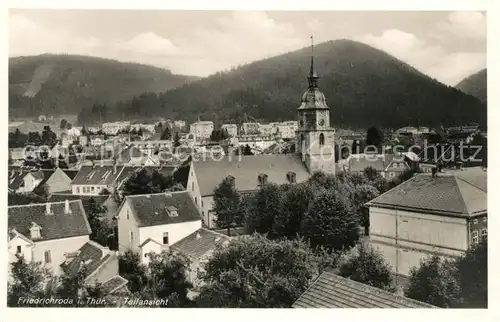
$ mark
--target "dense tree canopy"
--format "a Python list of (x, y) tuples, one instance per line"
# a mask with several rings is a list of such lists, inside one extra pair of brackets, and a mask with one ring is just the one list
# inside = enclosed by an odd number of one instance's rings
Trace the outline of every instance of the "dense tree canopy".
[(149, 169), (145, 168), (135, 173), (128, 179), (123, 183), (122, 196), (134, 195), (143, 194), (150, 194), (163, 192), (170, 188), (174, 187), (175, 183), (173, 176), (166, 177), (160, 173), (155, 169)]
[(226, 177), (214, 190), (214, 205), (213, 209), (217, 217), (215, 223), (218, 228), (227, 229), (228, 235), (231, 236), (230, 229), (239, 226), (243, 224), (244, 209), (242, 209), (242, 204), (241, 197), (235, 186), (235, 182), (233, 177)]

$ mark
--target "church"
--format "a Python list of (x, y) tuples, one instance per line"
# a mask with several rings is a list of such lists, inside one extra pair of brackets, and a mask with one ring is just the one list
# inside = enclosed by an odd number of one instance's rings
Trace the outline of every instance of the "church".
[(301, 103), (297, 110), (299, 126), (296, 135), (296, 153), (279, 155), (261, 155), (239, 156), (229, 155), (222, 158), (194, 158), (190, 161), (188, 171), (183, 171), (188, 178), (183, 178), (186, 189), (190, 193), (202, 216), (203, 224), (208, 228), (215, 228), (214, 220), (213, 201), (214, 189), (227, 177), (234, 179), (236, 188), (242, 194), (256, 192), (262, 184), (273, 183), (279, 184), (304, 182), (315, 172), (319, 171), (330, 174), (335, 174), (335, 158), (334, 137), (335, 131), (330, 125), (330, 111), (323, 93), (319, 90), (318, 83), (319, 78), (314, 67), (313, 45), (311, 47), (312, 51), (308, 81), (308, 88), (302, 96)]

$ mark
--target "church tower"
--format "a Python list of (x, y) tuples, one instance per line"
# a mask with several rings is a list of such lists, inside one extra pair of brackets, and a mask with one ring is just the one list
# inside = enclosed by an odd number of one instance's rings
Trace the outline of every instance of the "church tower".
[(335, 174), (335, 151), (334, 138), (335, 130), (330, 127), (330, 111), (324, 95), (318, 88), (318, 77), (314, 67), (314, 44), (312, 43), (311, 48), (312, 49), (310, 70), (308, 78), (309, 87), (302, 97), (302, 102), (298, 110), (297, 150), (301, 154), (302, 159), (310, 173), (321, 171), (327, 174)]

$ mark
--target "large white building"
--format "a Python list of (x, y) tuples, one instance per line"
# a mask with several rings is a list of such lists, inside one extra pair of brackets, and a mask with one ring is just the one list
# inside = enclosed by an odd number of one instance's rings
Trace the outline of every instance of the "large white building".
[(229, 136), (234, 137), (238, 135), (238, 130), (237, 132), (238, 126), (235, 124), (223, 124), (221, 127), (221, 129), (226, 130)]
[(369, 232), (371, 244), (379, 250), (390, 263), (394, 272), (401, 275), (408, 276), (412, 267), (418, 267), (422, 259), (435, 254), (444, 257), (456, 257), (461, 255), (470, 247), (478, 243), (483, 238), (487, 237), (487, 172), (480, 167), (454, 171), (447, 173), (440, 172), (433, 174), (419, 174), (367, 203), (369, 208), (370, 224)]
[(190, 133), (193, 133), (198, 140), (209, 139), (214, 129), (214, 123), (211, 121), (197, 121), (199, 122), (192, 123), (190, 126)]

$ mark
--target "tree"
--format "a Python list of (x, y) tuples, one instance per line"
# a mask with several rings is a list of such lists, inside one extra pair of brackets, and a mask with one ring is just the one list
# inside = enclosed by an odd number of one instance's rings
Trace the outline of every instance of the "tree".
[(226, 246), (219, 246), (215, 251), (205, 266), (205, 272), (200, 276), (205, 284), (201, 288), (197, 303), (199, 307), (246, 308), (288, 308), (308, 288), (314, 277), (318, 275), (327, 262), (331, 265), (335, 262), (334, 255), (329, 255), (329, 259), (324, 258), (325, 253), (321, 253), (321, 257), (313, 253), (312, 249), (302, 240), (290, 240), (272, 241), (263, 236), (257, 234), (243, 239), (233, 240)]
[(374, 187), (368, 184), (363, 184), (358, 186), (354, 187), (353, 200), (352, 204), (353, 204), (354, 209), (359, 225), (364, 227), (365, 231), (365, 235), (369, 235), (369, 228), (370, 224), (369, 219), (369, 212), (368, 208), (364, 206), (367, 202), (375, 198), (380, 194), (378, 190)]
[[(154, 294), (159, 298), (168, 298), (170, 302), (174, 297), (176, 306), (183, 307), (190, 306), (191, 302), (187, 296), (188, 292), (193, 286), (189, 280), (190, 260), (182, 254), (164, 251), (160, 254), (151, 254), (151, 261), (149, 264), (150, 279), (154, 288)], [(171, 305), (175, 303), (169, 303)]]
[(35, 203), (44, 203), (48, 200), (36, 194), (32, 193), (15, 193), (9, 192), (8, 195), (8, 204), (9, 206), (14, 205), (23, 205)]
[(175, 132), (174, 141), (174, 147), (179, 147), (181, 145), (180, 140), (179, 132)]
[(68, 123), (65, 119), (62, 119), (60, 122), (60, 129), (66, 129), (66, 127)]
[(272, 183), (261, 186), (259, 190), (250, 198), (247, 212), (245, 216), (245, 228), (248, 233), (267, 233), (272, 231), (273, 223), (276, 210), (280, 208), (282, 191), (279, 185)]
[[(159, 138), (162, 140), (170, 140), (172, 137), (170, 130), (168, 126), (166, 126), (162, 133), (161, 137)], [(161, 126), (160, 129), (161, 131)]]
[(356, 247), (356, 255), (349, 258), (340, 266), (339, 275), (343, 276), (362, 283), (390, 291), (394, 291), (392, 286), (391, 267), (386, 261), (382, 254), (375, 250), (370, 246), (366, 246), (361, 244)]
[(244, 148), (242, 152), (243, 155), (253, 155), (253, 153), (250, 146), (247, 144)]
[(456, 265), (458, 272), (458, 278), (460, 282), (461, 294), (462, 301), (461, 307), (468, 308), (488, 308), (488, 285), (487, 281), (488, 277), (487, 266), (487, 241), (483, 240), (480, 244), (470, 249), (460, 258), (456, 261)]
[(228, 236), (231, 236), (230, 229), (242, 224), (242, 217), (240, 205), (241, 201), (241, 197), (235, 186), (235, 182), (233, 177), (227, 177), (214, 189), (214, 210), (217, 216), (215, 223), (218, 228), (227, 229)]
[(30, 304), (23, 301), (23, 299), (38, 298), (44, 297), (48, 292), (49, 287), (52, 277), (49, 270), (45, 269), (40, 262), (27, 262), (23, 256), (17, 256), (17, 260), (10, 264), (11, 269), (10, 273), (12, 278), (8, 279), (7, 292), (7, 305), (11, 307), (20, 306), (30, 306)]
[(56, 143), (57, 139), (57, 135), (53, 132), (51, 131), (50, 126), (44, 126), (41, 138), (42, 144), (46, 145), (50, 147), (51, 147)]
[(145, 287), (147, 283), (147, 279), (146, 268), (141, 262), (140, 256), (136, 253), (129, 250), (119, 257), (119, 275), (128, 280), (128, 284), (127, 285), (130, 292), (135, 293), (141, 291)]
[(163, 192), (171, 188), (175, 185), (175, 181), (172, 175), (167, 177), (164, 176), (156, 170), (144, 169), (139, 170), (141, 171), (136, 172), (123, 184), (122, 195), (125, 196), (129, 195), (148, 194), (158, 193)]
[(384, 136), (382, 132), (378, 129), (374, 127), (370, 127), (367, 131), (366, 140), (366, 145), (368, 146), (372, 146), (376, 148), (378, 153), (383, 153), (382, 149), (382, 145), (384, 138)]
[(290, 185), (283, 193), (280, 198), (281, 202), (281, 206), (275, 210), (275, 213), (273, 221), (272, 236), (278, 238), (284, 237), (291, 239), (296, 238), (300, 232), (300, 228), (304, 215), (307, 211), (310, 202), (314, 197), (314, 191), (309, 184), (305, 183)]
[(97, 201), (92, 197), (89, 201), (87, 209), (87, 215), (88, 219), (92, 232), (90, 236), (90, 239), (95, 241), (104, 246), (109, 246), (111, 242), (111, 238), (114, 234), (113, 229), (107, 222), (105, 215), (107, 211), (106, 207)]
[(405, 296), (440, 307), (446, 308), (459, 306), (461, 302), (460, 295), (460, 284), (457, 278), (457, 270), (452, 260), (442, 260), (439, 256), (435, 255), (424, 260), (420, 263), (420, 267), (411, 268), (409, 284), (405, 291)]
[(107, 301), (104, 303), (89, 303), (86, 299), (91, 298), (97, 299), (105, 297), (106, 294), (102, 288), (100, 283), (89, 283), (85, 280), (88, 276), (88, 267), (84, 264), (75, 272), (70, 270), (63, 273), (63, 275), (59, 278), (60, 282), (56, 290), (57, 297), (71, 299), (70, 304), (74, 307), (101, 307), (110, 306), (111, 301)]
[(353, 206), (347, 196), (340, 190), (329, 190), (321, 192), (317, 197), (312, 200), (304, 217), (301, 228), (301, 233), (311, 244), (313, 248), (323, 246), (330, 250), (346, 250), (354, 246), (359, 237), (359, 231), (357, 218), (354, 214)]

